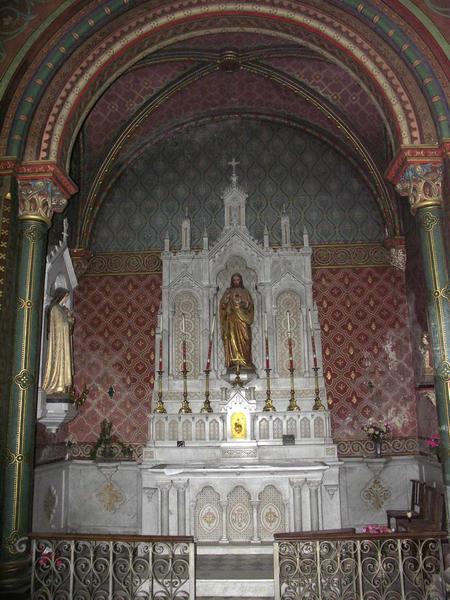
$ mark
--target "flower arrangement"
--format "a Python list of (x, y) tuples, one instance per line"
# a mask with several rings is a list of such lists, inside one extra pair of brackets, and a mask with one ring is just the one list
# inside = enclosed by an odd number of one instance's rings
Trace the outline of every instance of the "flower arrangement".
[(365, 526), (362, 527), (362, 533), (366, 533), (370, 534), (379, 535), (391, 533), (393, 530), (390, 528), (384, 525), (372, 524)]
[(432, 454), (434, 454), (440, 461), (441, 453), (440, 438), (439, 434), (434, 434), (427, 439), (426, 438), (425, 443)]
[(46, 569), (51, 568), (53, 564), (57, 571), (61, 569), (63, 565), (63, 561), (59, 558), (57, 556), (48, 546), (42, 552), (42, 553), (37, 561), (37, 565)]
[(374, 424), (376, 423), (369, 422), (368, 424), (362, 427), (362, 429), (368, 436), (374, 442), (378, 441), (382, 441), (383, 437), (388, 434), (391, 430), (389, 422)]

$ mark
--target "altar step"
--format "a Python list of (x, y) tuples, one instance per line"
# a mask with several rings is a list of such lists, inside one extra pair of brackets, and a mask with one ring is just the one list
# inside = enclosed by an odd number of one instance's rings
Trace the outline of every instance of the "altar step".
[[(199, 548), (197, 553), (196, 572), (196, 596), (198, 600), (236, 600), (240, 599), (251, 600), (272, 600), (274, 596), (273, 563), (273, 557), (271, 545), (268, 549), (257, 546), (226, 546), (210, 548), (210, 553), (204, 554), (206, 547)], [(211, 552), (221, 552), (216, 554)]]

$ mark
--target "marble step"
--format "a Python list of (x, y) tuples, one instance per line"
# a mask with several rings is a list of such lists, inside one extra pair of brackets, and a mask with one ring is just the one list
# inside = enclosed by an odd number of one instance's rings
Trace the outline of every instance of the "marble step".
[(255, 598), (262, 599), (273, 598), (274, 594), (273, 567), (273, 557), (269, 554), (202, 554), (197, 556), (196, 573), (196, 592), (197, 598), (225, 598), (229, 600), (241, 598), (248, 600)]

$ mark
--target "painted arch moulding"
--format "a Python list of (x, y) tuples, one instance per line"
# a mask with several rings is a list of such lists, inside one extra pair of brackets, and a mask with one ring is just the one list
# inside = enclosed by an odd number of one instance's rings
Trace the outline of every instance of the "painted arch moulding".
[[(389, 65), (357, 34), (338, 21), (307, 6), (301, 7), (284, 2), (282, 6), (271, 6), (266, 3), (247, 2), (220, 4), (209, 4), (199, 1), (195, 7), (171, 12), (167, 4), (161, 11), (165, 13), (157, 18), (155, 13), (148, 12), (145, 16), (123, 25), (128, 32), (121, 31), (111, 34), (108, 39), (98, 46), (90, 56), (69, 79), (55, 104), (54, 111), (47, 117), (46, 130), (41, 139), (40, 158), (59, 157), (61, 153), (61, 143), (75, 106), (84, 92), (88, 89), (93, 77), (110, 62), (115, 61), (128, 48), (143, 38), (153, 35), (163, 28), (172, 28), (178, 23), (185, 23), (190, 19), (202, 18), (201, 24), (208, 15), (234, 13), (245, 8), (246, 13), (260, 19), (271, 20), (274, 29), (280, 30), (280, 23), (293, 24), (297, 27), (312, 30), (320, 36), (325, 37), (335, 45), (337, 49), (354, 57), (356, 61), (370, 73), (387, 99), (387, 103), (394, 112), (400, 131), (400, 143), (414, 143), (418, 141), (418, 126), (414, 110), (408, 99), (408, 95)], [(13, 131), (9, 141), (11, 149), (18, 147), (21, 136)], [(30, 119), (26, 118), (21, 122), (22, 130)], [(344, 20), (347, 24), (352, 17), (347, 13)], [(401, 107), (406, 105), (406, 112)], [(148, 47), (143, 55), (149, 52)], [(300, 13), (300, 7), (305, 12)], [(105, 85), (111, 82), (114, 76)]]

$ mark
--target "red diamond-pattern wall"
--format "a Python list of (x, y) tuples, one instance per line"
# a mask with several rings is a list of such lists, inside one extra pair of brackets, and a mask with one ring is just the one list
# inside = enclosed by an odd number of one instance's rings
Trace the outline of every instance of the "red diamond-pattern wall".
[[(404, 277), (403, 272), (389, 267), (347, 269), (318, 269), (314, 275), (314, 289), (322, 332), (323, 363), (327, 398), (331, 411), (334, 439), (341, 440), (364, 438), (361, 428), (370, 419), (390, 422), (393, 428), (392, 437), (416, 437), (417, 426), (414, 379)], [(151, 409), (150, 396), (154, 380), (154, 337), (160, 298), (161, 275), (82, 276), (75, 298), (76, 325), (74, 339), (76, 383), (79, 390), (86, 383), (90, 391), (88, 400), (74, 421), (60, 432), (59, 438), (68, 436), (78, 441), (94, 441), (98, 436), (101, 419), (108, 417), (113, 421), (115, 434), (124, 442), (142, 444), (147, 441), (147, 417)], [(112, 400), (107, 393), (111, 386), (115, 390)]]
[(333, 427), (333, 437), (338, 440), (363, 438), (361, 427), (371, 419), (375, 421), (389, 421), (392, 427), (392, 437), (409, 437), (417, 435), (417, 425), (413, 366), (404, 275), (402, 271), (389, 267), (365, 268), (347, 269), (320, 269), (314, 273), (314, 291), (319, 313), (322, 335), (323, 364), (327, 398), (331, 411)]
[[(74, 347), (75, 383), (79, 390), (86, 384), (89, 389), (88, 400), (76, 418), (69, 425), (67, 433), (78, 441), (92, 441), (98, 437), (100, 422), (106, 417), (112, 420), (115, 433), (120, 440), (132, 443), (145, 443), (147, 439), (147, 419), (150, 409), (150, 397), (154, 381), (154, 339), (161, 292), (161, 275), (137, 275), (82, 277), (75, 295), (76, 326), (74, 330)], [(107, 393), (111, 386), (115, 390), (112, 399)]]

